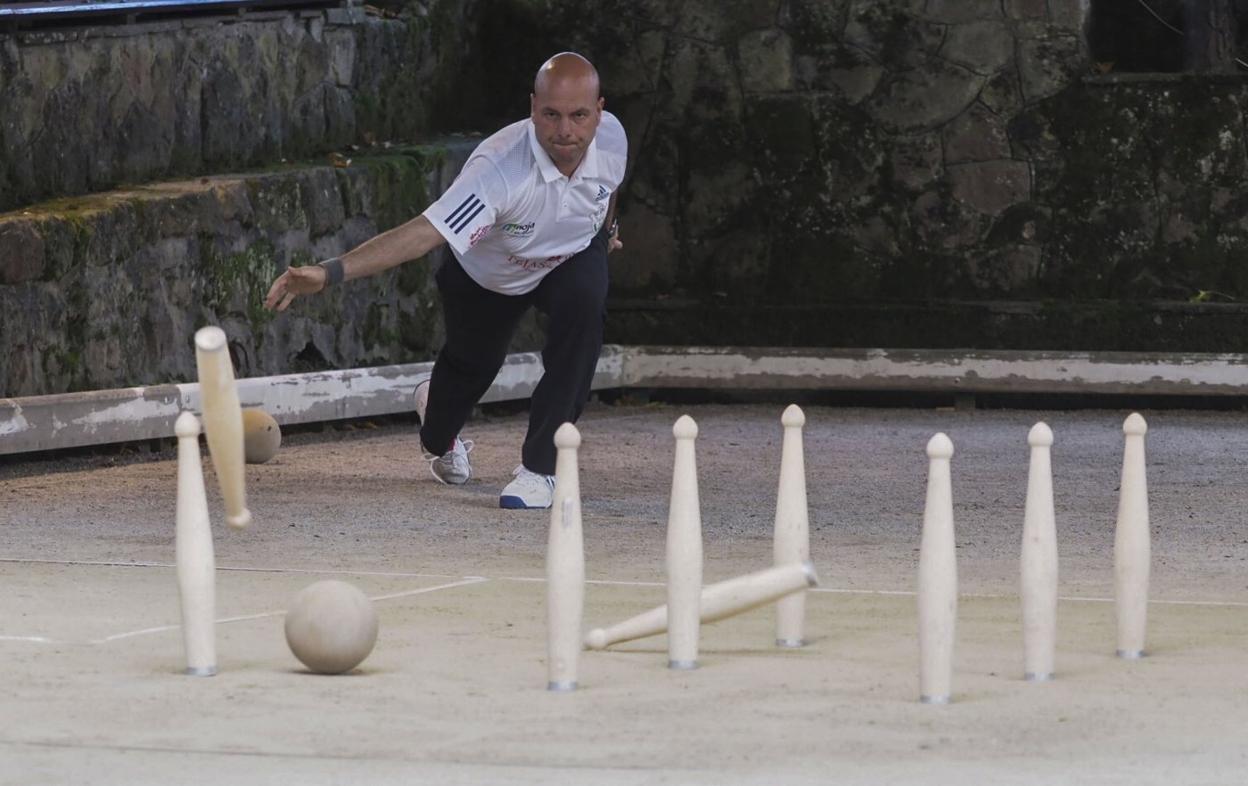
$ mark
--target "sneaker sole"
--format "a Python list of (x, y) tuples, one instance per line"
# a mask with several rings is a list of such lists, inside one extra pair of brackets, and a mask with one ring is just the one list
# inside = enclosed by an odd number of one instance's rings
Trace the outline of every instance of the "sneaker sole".
[(549, 509), (552, 505), (536, 506), (531, 506), (526, 504), (522, 498), (510, 495), (500, 496), (499, 503), (499, 507), (503, 509), (522, 510), (534, 510)]
[(453, 486), (465, 485), (470, 479), (470, 477), (459, 480), (448, 480), (441, 477), (436, 474), (431, 472), (432, 475), (436, 481), (444, 485)]

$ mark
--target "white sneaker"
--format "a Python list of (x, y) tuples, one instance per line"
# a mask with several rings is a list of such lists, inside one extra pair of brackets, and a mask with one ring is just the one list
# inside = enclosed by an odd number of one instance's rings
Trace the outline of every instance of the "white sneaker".
[(431, 474), (440, 482), (450, 485), (462, 485), (470, 479), (472, 473), (468, 455), (473, 448), (474, 444), (471, 440), (463, 441), (457, 437), (450, 451), (440, 457), (426, 452), (424, 456), (430, 463)]
[[(435, 479), (442, 483), (450, 485), (460, 485), (466, 483), (471, 477), (471, 467), (468, 456), (474, 446), (472, 441), (464, 441), (456, 437), (450, 451), (442, 456), (438, 456), (425, 452), (423, 457), (430, 461), (430, 470)], [(419, 420), (423, 424), (428, 401), (429, 379), (425, 379), (416, 386), (414, 393), (415, 410)]]
[(500, 508), (509, 509), (546, 509), (552, 506), (555, 481), (554, 475), (546, 475), (533, 472), (521, 465), (513, 471), (514, 479), (502, 490), (499, 501)]

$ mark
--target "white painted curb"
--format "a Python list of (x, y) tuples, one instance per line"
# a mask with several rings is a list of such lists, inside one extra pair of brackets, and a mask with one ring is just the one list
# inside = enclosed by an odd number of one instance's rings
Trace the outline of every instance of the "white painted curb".
[[(760, 348), (649, 347), (608, 345), (603, 349), (592, 388), (680, 388), (780, 390), (879, 390), (948, 393), (1062, 393), (1140, 395), (1238, 396), (1248, 395), (1248, 356), (1233, 354), (1078, 353), (998, 351)], [(198, 384), (172, 384), (143, 387), (0, 400), (0, 455), (170, 437), (176, 417), (184, 409), (199, 412)], [(414, 385), (432, 370), (432, 363), (411, 364), (243, 379), (237, 381), (243, 407), (263, 407), (281, 424), (307, 423), (410, 412)], [(511, 354), (482, 402), (528, 399), (542, 374), (541, 356), (533, 353)]]

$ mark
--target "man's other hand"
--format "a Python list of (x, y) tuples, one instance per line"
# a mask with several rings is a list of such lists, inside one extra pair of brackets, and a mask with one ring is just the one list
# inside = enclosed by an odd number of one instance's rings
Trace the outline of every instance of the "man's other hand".
[(314, 294), (324, 289), (327, 276), (326, 270), (317, 265), (288, 268), (275, 280), (265, 298), (264, 305), (268, 310), (285, 311), (297, 296)]

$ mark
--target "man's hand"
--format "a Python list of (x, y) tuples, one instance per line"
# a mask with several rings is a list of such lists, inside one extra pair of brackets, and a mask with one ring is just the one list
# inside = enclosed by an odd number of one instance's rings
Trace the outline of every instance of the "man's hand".
[(265, 308), (284, 312), (297, 296), (314, 294), (324, 289), (327, 277), (326, 271), (318, 265), (289, 268), (274, 281), (264, 301)]
[[(619, 225), (618, 218), (614, 216), (612, 210), (612, 217), (608, 231), (608, 254), (623, 247), (622, 241), (619, 238)], [(614, 202), (614, 194), (612, 197), (612, 205)]]

